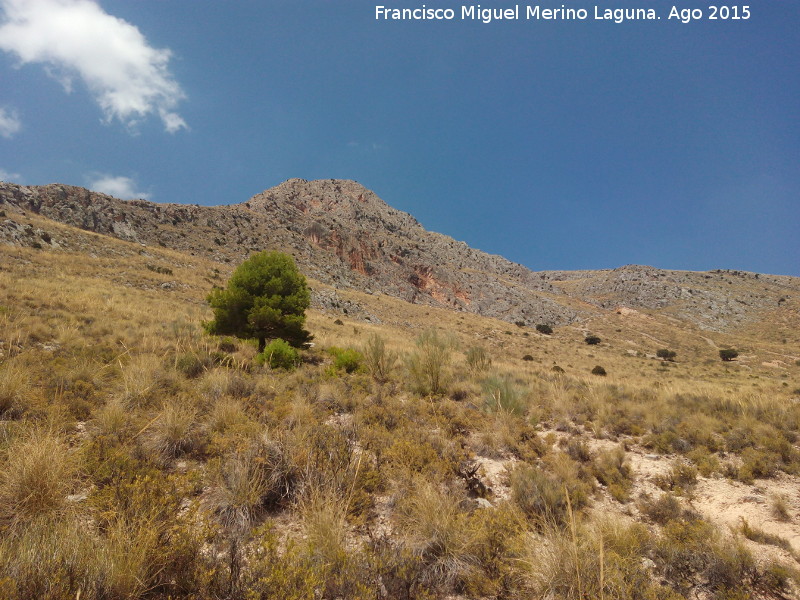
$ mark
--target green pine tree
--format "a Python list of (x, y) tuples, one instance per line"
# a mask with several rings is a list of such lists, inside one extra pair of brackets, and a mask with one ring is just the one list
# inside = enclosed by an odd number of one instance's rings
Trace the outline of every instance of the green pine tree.
[(301, 347), (313, 337), (304, 328), (306, 311), (310, 303), (310, 293), (304, 276), (298, 270), (291, 256), (277, 251), (269, 252), (265, 251), (252, 256), (237, 267), (227, 283), (227, 288), (213, 288), (207, 299), (214, 313), (214, 319), (204, 324), (208, 334), (231, 335), (244, 339), (258, 339), (260, 353), (264, 350), (267, 339), (283, 338), (293, 346)]

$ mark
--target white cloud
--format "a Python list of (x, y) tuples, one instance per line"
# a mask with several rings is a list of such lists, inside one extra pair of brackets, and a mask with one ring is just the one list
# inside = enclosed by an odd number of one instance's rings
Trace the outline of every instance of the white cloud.
[(20, 131), (22, 125), (17, 113), (15, 110), (2, 107), (0, 107), (0, 137), (11, 139), (14, 135)]
[(1, 168), (0, 169), (0, 181), (10, 182), (14, 182), (19, 183), (23, 177), (17, 173), (9, 172)]
[(78, 77), (84, 82), (104, 112), (106, 123), (116, 119), (130, 127), (135, 127), (140, 120), (151, 114), (157, 114), (168, 132), (173, 133), (188, 126), (174, 108), (186, 96), (169, 71), (170, 50), (152, 48), (137, 27), (104, 11), (95, 0), (0, 0), (4, 18), (0, 27), (0, 49), (15, 54), (21, 63), (43, 63), (48, 74), (61, 83), (67, 93), (71, 91), (73, 78)]
[(110, 195), (123, 200), (142, 199), (146, 200), (150, 198), (150, 194), (139, 191), (136, 191), (136, 185), (132, 178), (121, 176), (114, 176), (106, 174), (96, 174), (90, 178), (88, 186), (91, 190)]

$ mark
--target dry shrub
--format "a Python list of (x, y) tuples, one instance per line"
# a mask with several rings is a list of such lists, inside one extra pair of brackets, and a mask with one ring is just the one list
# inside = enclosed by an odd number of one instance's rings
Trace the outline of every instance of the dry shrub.
[(28, 407), (28, 395), (30, 392), (30, 379), (25, 369), (14, 362), (8, 362), (0, 367), (0, 418), (16, 418), (22, 415)]
[(524, 551), (522, 563), (525, 586), (532, 597), (541, 598), (557, 598), (565, 600), (581, 600), (587, 598), (612, 598), (616, 600), (638, 600), (647, 598), (676, 599), (681, 597), (655, 582), (643, 561), (650, 543), (650, 536), (646, 528), (640, 525), (626, 525), (616, 521), (609, 520), (589, 525), (572, 521), (568, 536), (561, 528), (547, 527), (540, 535), (530, 535)]
[(124, 438), (126, 433), (130, 430), (130, 412), (128, 408), (122, 400), (118, 398), (110, 398), (103, 407), (96, 411), (94, 418), (91, 423), (91, 430), (97, 435), (115, 438), (120, 441)]
[(407, 357), (406, 364), (412, 390), (424, 396), (445, 394), (449, 385), (451, 376), (450, 365), (455, 344), (453, 339), (440, 333), (434, 329), (429, 329), (420, 334), (416, 341), (417, 349)]
[(460, 498), (424, 479), (418, 478), (417, 485), (398, 501), (397, 515), (404, 544), (410, 551), (424, 565), (422, 577), (425, 582), (433, 587), (452, 587), (456, 582), (465, 580), (475, 568), (476, 558), (470, 551), (471, 537), (467, 522), (467, 518), (460, 508)]
[(162, 460), (168, 460), (198, 449), (202, 444), (202, 433), (196, 420), (197, 414), (193, 408), (179, 401), (172, 400), (166, 403), (161, 411), (147, 430), (144, 445), (148, 450)]
[(163, 373), (162, 362), (158, 356), (151, 354), (142, 354), (133, 357), (128, 364), (123, 367), (122, 371), (123, 399), (134, 405), (146, 405), (153, 399)]
[(24, 432), (7, 446), (0, 474), (0, 522), (15, 527), (43, 516), (53, 517), (65, 513), (68, 507), (67, 497), (77, 486), (80, 465), (76, 454), (59, 434), (43, 429), (32, 429)]
[(388, 381), (394, 369), (398, 359), (397, 353), (387, 349), (383, 338), (376, 334), (372, 334), (362, 350), (365, 365), (369, 373), (377, 382), (384, 383)]
[(224, 398), (214, 404), (207, 419), (207, 426), (210, 431), (214, 433), (223, 433), (228, 430), (248, 423), (251, 420), (245, 411), (241, 401), (233, 398)]
[(533, 523), (540, 529), (552, 526), (562, 526), (567, 524), (571, 507), (576, 510), (587, 504), (592, 487), (586, 482), (586, 476), (579, 466), (566, 455), (561, 453), (548, 460), (550, 468), (555, 472), (550, 474), (541, 469), (524, 463), (517, 466), (509, 474), (512, 500)]
[(280, 440), (271, 439), (266, 435), (262, 439), (243, 450), (234, 451), (209, 466), (211, 489), (208, 499), (211, 507), (218, 515), (223, 525), (231, 531), (243, 533), (248, 530), (261, 510), (291, 498), (297, 486), (299, 479), (298, 472), (287, 451), (285, 443)]
[(595, 459), (593, 465), (593, 471), (599, 482), (605, 486), (613, 498), (620, 502), (627, 502), (630, 498), (630, 493), (633, 483), (633, 472), (625, 457), (625, 451), (623, 447), (619, 446), (613, 449), (600, 452)]

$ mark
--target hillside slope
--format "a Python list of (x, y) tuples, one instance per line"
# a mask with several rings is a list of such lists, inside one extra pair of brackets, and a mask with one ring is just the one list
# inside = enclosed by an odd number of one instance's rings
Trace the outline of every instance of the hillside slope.
[[(165, 247), (222, 262), (236, 264), (252, 252), (268, 248), (292, 252), (306, 274), (335, 288), (377, 292), (412, 302), (500, 318), (510, 322), (564, 324), (579, 322), (620, 307), (665, 311), (706, 329), (721, 331), (764, 320), (776, 311), (799, 301), (800, 279), (732, 271), (695, 272), (673, 271), (631, 265), (612, 270), (535, 272), (498, 256), (487, 254), (442, 234), (426, 231), (411, 215), (394, 209), (357, 182), (341, 180), (307, 181), (293, 178), (240, 204), (210, 207), (120, 200), (81, 188), (57, 184), (29, 187), (0, 182), (0, 205), (33, 212), (65, 224), (130, 241)], [(23, 244), (36, 242), (7, 219), (0, 226), (0, 240)]]

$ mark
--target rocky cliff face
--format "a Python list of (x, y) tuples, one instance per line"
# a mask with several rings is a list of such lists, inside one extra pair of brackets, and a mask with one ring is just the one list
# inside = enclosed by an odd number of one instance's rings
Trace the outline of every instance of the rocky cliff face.
[[(799, 293), (798, 279), (729, 272), (693, 273), (629, 266), (611, 271), (535, 272), (503, 258), (481, 252), (441, 234), (426, 231), (411, 215), (394, 209), (355, 181), (332, 180), (308, 181), (293, 178), (240, 204), (211, 207), (120, 200), (77, 187), (58, 185), (28, 187), (0, 182), (0, 208), (31, 211), (65, 224), (135, 242), (158, 245), (235, 264), (256, 250), (278, 249), (292, 253), (307, 276), (341, 289), (351, 287), (398, 297), (414, 303), (437, 305), (499, 318), (512, 322), (564, 324), (579, 320), (596, 312), (625, 306), (650, 309), (669, 309), (708, 328), (720, 328), (752, 318), (755, 313), (779, 304), (779, 298)], [(0, 241), (22, 244), (39, 243), (35, 234), (21, 232), (10, 215), (0, 219)], [(51, 238), (47, 243), (58, 245), (59, 241)]]

